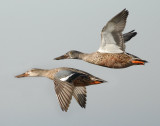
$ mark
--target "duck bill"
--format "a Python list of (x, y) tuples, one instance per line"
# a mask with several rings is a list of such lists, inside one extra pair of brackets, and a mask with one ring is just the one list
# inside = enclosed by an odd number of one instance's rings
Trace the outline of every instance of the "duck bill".
[(30, 75), (28, 74), (25, 73), (15, 76), (16, 78), (27, 77)]
[(55, 60), (67, 59), (69, 57), (67, 55), (63, 55), (55, 58), (53, 59)]

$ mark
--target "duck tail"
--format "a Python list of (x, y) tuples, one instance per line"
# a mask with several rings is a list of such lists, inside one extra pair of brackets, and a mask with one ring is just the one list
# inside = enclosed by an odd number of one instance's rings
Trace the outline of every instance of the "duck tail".
[(95, 84), (98, 84), (108, 82), (104, 80), (98, 78), (97, 80), (97, 78), (95, 79), (89, 83), (93, 85)]

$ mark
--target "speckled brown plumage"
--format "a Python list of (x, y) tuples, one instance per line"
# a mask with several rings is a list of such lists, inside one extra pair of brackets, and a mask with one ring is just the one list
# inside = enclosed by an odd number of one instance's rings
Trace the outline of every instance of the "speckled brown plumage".
[(89, 54), (84, 56), (83, 59), (84, 61), (94, 64), (106, 67), (113, 68), (123, 68), (128, 67), (132, 65), (135, 65), (131, 62), (133, 59), (130, 55), (123, 53), (112, 54), (110, 53), (104, 53), (94, 52), (96, 53)]

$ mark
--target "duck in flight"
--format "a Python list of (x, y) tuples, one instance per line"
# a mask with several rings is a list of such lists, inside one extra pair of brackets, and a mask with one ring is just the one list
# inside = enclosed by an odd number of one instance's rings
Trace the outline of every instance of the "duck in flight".
[(101, 32), (101, 44), (98, 50), (95, 52), (88, 54), (89, 53), (84, 53), (74, 50), (70, 51), (63, 55), (59, 57), (55, 58), (55, 60), (68, 59), (78, 59), (94, 64), (106, 67), (113, 68), (125, 68), (134, 65), (143, 65), (148, 61), (144, 60), (143, 60), (138, 57), (133, 55), (126, 52), (125, 51), (125, 42), (129, 41), (129, 40), (137, 34), (134, 30), (125, 34), (122, 34), (123, 31), (125, 27), (127, 18), (129, 13), (128, 10), (124, 9), (109, 21), (108, 22), (103, 28)]
[(62, 110), (67, 112), (69, 105), (73, 96), (81, 107), (84, 108), (86, 107), (86, 94), (87, 96), (86, 86), (88, 86), (102, 83), (107, 82), (86, 72), (76, 69), (64, 67), (60, 67), (62, 68), (50, 69), (52, 70), (38, 69), (33, 69), (26, 72), (22, 74), (16, 76), (17, 78), (26, 77), (46, 77), (54, 81), (55, 86), (55, 90), (60, 106)]

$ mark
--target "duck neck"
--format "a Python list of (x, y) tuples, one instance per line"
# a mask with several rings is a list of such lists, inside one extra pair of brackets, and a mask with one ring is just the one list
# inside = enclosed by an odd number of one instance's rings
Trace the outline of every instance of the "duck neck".
[(82, 59), (81, 60), (88, 54), (84, 53), (81, 53), (81, 51), (78, 55), (78, 59)]
[(82, 59), (86, 56), (84, 55), (88, 55), (86, 53), (82, 53), (82, 52), (77, 51), (73, 53), (70, 57), (70, 59)]
[(39, 71), (38, 69), (38, 74), (39, 72), (38, 76), (41, 77), (47, 77), (49, 72), (49, 70), (40, 69)]

